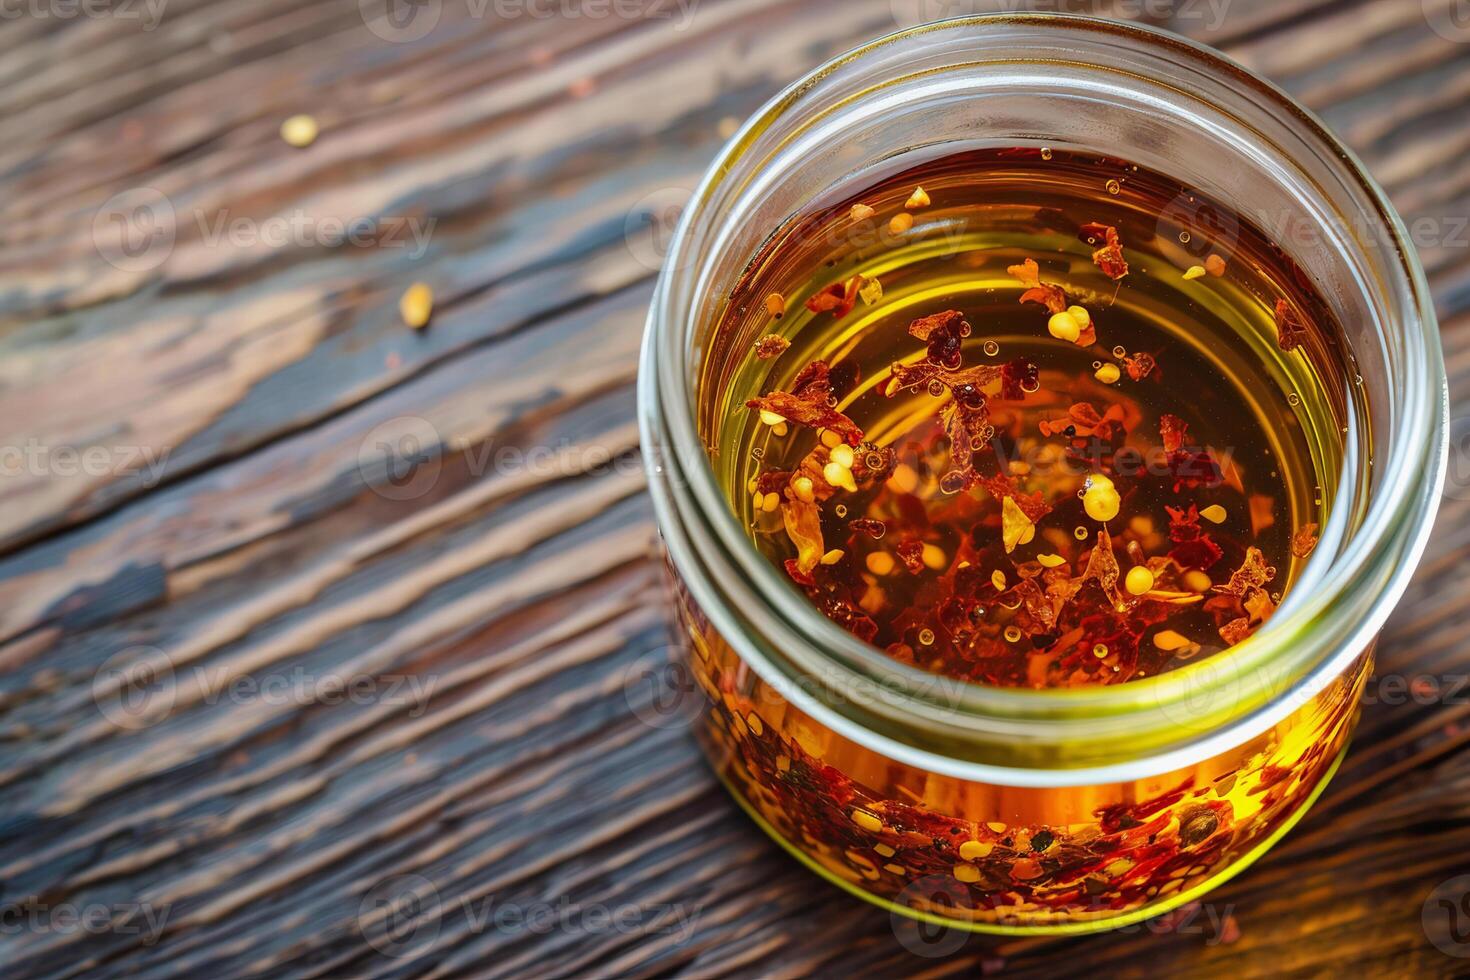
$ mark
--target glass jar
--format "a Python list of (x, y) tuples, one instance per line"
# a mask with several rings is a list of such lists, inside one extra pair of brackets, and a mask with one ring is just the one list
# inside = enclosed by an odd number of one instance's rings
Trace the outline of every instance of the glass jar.
[[(832, 61), (773, 99), (725, 147), (684, 212), (653, 300), (640, 369), (640, 423), (659, 525), (668, 552), (694, 676), (709, 699), (697, 729), (716, 771), (751, 817), (801, 861), (852, 893), (910, 916), (993, 933), (1064, 933), (1120, 926), (1191, 900), (1246, 867), (1299, 820), (1340, 762), (1371, 667), (1371, 644), (1422, 553), (1445, 474), (1448, 408), (1443, 361), (1427, 286), (1393, 208), (1349, 151), (1285, 94), (1212, 51), (1167, 33), (1097, 19), (1054, 15), (1004, 15), (955, 20), (890, 35)], [(1115, 686), (1061, 690), (997, 689), (935, 676), (897, 662), (830, 623), (753, 547), (712, 470), (711, 391), (729, 380), (729, 347), (712, 335), (719, 306), (764, 238), (816, 194), (877, 167), (954, 149), (1015, 146), (1060, 148), (1129, 159), (1248, 213), (1282, 216), (1282, 242), (1344, 324), (1370, 411), (1345, 431), (1341, 470), (1329, 480), (1330, 513), (1310, 562), (1273, 617), (1247, 641), (1195, 665)]]

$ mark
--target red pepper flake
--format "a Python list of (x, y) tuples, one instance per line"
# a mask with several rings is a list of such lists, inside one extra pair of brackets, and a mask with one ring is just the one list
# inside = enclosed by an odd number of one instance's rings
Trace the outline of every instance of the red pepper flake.
[(769, 334), (758, 340), (754, 346), (754, 351), (757, 358), (761, 360), (770, 360), (776, 358), (790, 348), (790, 341), (776, 334)]
[(1001, 366), (1000, 374), (1001, 384), (1000, 398), (1004, 400), (1022, 400), (1027, 392), (1033, 392), (1039, 389), (1039, 367), (1025, 358), (1017, 358)]
[(946, 310), (941, 312), (913, 320), (908, 327), (910, 334), (928, 345), (927, 360), (951, 371), (959, 369), (962, 362), (962, 340), (971, 333), (971, 326), (957, 310)]
[(923, 543), (913, 538), (900, 543), (895, 550), (907, 569), (912, 574), (917, 575), (923, 572), (925, 567), (923, 560)]
[(1278, 300), (1275, 307), (1275, 319), (1280, 350), (1288, 352), (1293, 350), (1306, 338), (1307, 326), (1285, 298)]
[(1067, 299), (1065, 291), (1058, 285), (1042, 282), (1039, 267), (1034, 259), (1026, 258), (1022, 264), (1009, 266), (1007, 272), (1028, 288), (1019, 299), (1021, 303), (1035, 302), (1044, 306), (1053, 314), (1063, 312), (1067, 309)]
[(1170, 522), (1170, 539), (1175, 545), (1168, 556), (1182, 567), (1208, 570), (1224, 555), (1220, 548), (1199, 525), (1200, 518), (1196, 506), (1191, 503), (1187, 510), (1165, 506)]
[(1248, 546), (1245, 557), (1240, 567), (1234, 572), (1226, 584), (1214, 587), (1216, 591), (1225, 594), (1244, 598), (1251, 589), (1260, 589), (1274, 577), (1275, 570), (1267, 565), (1262, 551), (1254, 546)]
[(859, 292), (866, 279), (861, 274), (851, 277), (843, 283), (833, 283), (808, 299), (805, 304), (808, 310), (815, 314), (832, 312), (835, 318), (841, 318), (848, 314), (854, 306)]
[(1291, 552), (1294, 557), (1307, 558), (1315, 548), (1319, 539), (1317, 533), (1319, 527), (1317, 523), (1309, 523), (1302, 526), (1293, 537), (1291, 545)]
[(1104, 527), (1099, 529), (1094, 547), (1090, 554), (1082, 575), (1077, 584), (1080, 586), (1090, 580), (1096, 580), (1111, 602), (1118, 603), (1122, 601), (1116, 587), (1119, 576), (1119, 566), (1107, 529)]
[(999, 473), (991, 476), (976, 476), (975, 481), (992, 495), (998, 503), (1002, 503), (1006, 497), (1011, 498), (1024, 515), (1034, 524), (1040, 521), (1053, 509), (1045, 503), (1043, 496), (1040, 492), (1022, 492), (1009, 475)]
[(990, 423), (988, 408), (983, 401), (976, 405), (954, 400), (945, 408), (942, 419), (945, 432), (949, 438), (952, 470), (964, 474), (967, 486), (975, 476), (974, 463), (976, 454), (985, 448), (994, 434), (994, 430)]
[(1188, 424), (1173, 414), (1165, 413), (1160, 416), (1159, 426), (1161, 439), (1164, 451), (1171, 454), (1179, 451), (1183, 448), (1187, 435)]
[(1155, 372), (1157, 367), (1157, 362), (1154, 356), (1145, 352), (1141, 352), (1124, 356), (1124, 366), (1131, 380), (1136, 382), (1145, 379)]
[(784, 525), (788, 535), (798, 550), (794, 572), (789, 562), (786, 568), (798, 582), (809, 585), (811, 574), (817, 566), (825, 552), (821, 522), (821, 509), (815, 501), (806, 501), (792, 491), (786, 495), (781, 508)]
[(845, 415), (835, 409), (831, 369), (825, 361), (817, 360), (808, 365), (797, 375), (791, 391), (773, 391), (764, 396), (748, 400), (745, 406), (751, 409), (771, 411), (792, 422), (810, 427), (832, 429), (850, 445), (856, 446), (862, 441), (863, 431)]
[(1081, 226), (1080, 235), (1084, 241), (1096, 242), (1101, 239), (1105, 244), (1093, 252), (1092, 260), (1111, 280), (1120, 280), (1128, 274), (1129, 269), (1123, 253), (1120, 239), (1116, 227), (1094, 222)]
[(1176, 416), (1166, 413), (1160, 416), (1160, 432), (1162, 444), (1166, 454), (1166, 464), (1173, 479), (1175, 492), (1183, 487), (1218, 486), (1222, 479), (1221, 470), (1209, 451), (1198, 447), (1186, 447), (1187, 424)]

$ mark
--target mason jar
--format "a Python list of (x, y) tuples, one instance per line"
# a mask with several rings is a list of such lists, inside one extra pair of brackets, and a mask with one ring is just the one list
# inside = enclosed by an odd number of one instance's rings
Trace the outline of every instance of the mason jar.
[[(754, 821), (805, 865), (856, 896), (907, 915), (982, 932), (1074, 933), (1128, 924), (1188, 902), (1241, 871), (1300, 820), (1342, 759), (1372, 664), (1371, 645), (1422, 553), (1444, 479), (1448, 423), (1446, 380), (1430, 294), (1400, 219), (1360, 163), (1308, 112), (1276, 88), (1209, 49), (1164, 32), (1091, 18), (1027, 14), (960, 19), (892, 34), (835, 59), (784, 91), (746, 123), (710, 168), (682, 216), (651, 305), (639, 374), (639, 416), (645, 457), (693, 678), (704, 695), (696, 729), (715, 771)], [(1346, 427), (1333, 470), (1319, 475), (1331, 504), (1316, 551), (1274, 615), (1253, 635), (1225, 652), (1169, 672), (1112, 686), (1038, 690), (989, 687), (935, 676), (893, 659), (826, 620), (754, 545), (723, 491), (716, 405), (750, 339), (717, 337), (718, 309), (768, 235), (819, 193), (907, 160), (985, 147), (1044, 147), (1130, 160), (1243, 212), (1284, 214), (1291, 232), (1280, 244), (1311, 279), (1347, 335), (1367, 411)]]

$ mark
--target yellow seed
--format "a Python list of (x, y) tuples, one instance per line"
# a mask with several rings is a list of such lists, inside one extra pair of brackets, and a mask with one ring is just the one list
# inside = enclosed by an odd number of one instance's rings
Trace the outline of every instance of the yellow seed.
[(1007, 825), (1003, 822), (988, 822), (985, 826), (994, 833), (1004, 833), (1007, 829)]
[(888, 863), (884, 865), (884, 870), (898, 876), (906, 875), (907, 871), (903, 866), (892, 863)]
[(830, 460), (845, 468), (849, 469), (854, 465), (855, 457), (853, 450), (850, 446), (843, 444), (832, 448), (830, 455)]
[(913, 210), (929, 206), (931, 202), (930, 197), (921, 186), (916, 186), (912, 193), (905, 203), (907, 209)]
[(1075, 342), (1080, 338), (1081, 327), (1077, 320), (1069, 313), (1064, 311), (1052, 315), (1048, 323), (1048, 330), (1053, 337), (1068, 342)]
[(1101, 474), (1093, 474), (1088, 477), (1084, 487), (1083, 502), (1085, 511), (1092, 520), (1106, 523), (1116, 517), (1120, 508), (1120, 497), (1111, 479)]
[(1215, 253), (1211, 253), (1205, 260), (1204, 267), (1209, 275), (1217, 277), (1223, 276), (1226, 270), (1226, 262), (1221, 256)]
[(869, 571), (878, 576), (887, 576), (893, 571), (895, 566), (894, 559), (888, 554), (882, 551), (870, 553), (865, 560), (865, 564)]
[(776, 758), (776, 764), (778, 771), (784, 773), (789, 771), (791, 761), (789, 756), (779, 754)]
[(777, 437), (783, 437), (787, 435), (789, 430), (787, 425), (784, 421), (772, 427), (772, 433)]
[(954, 877), (961, 882), (968, 883), (972, 883), (978, 881), (980, 877), (980, 873), (978, 869), (972, 865), (966, 864), (959, 864), (954, 867)]
[(783, 423), (787, 420), (778, 413), (765, 409), (761, 409), (759, 413), (760, 420), (763, 424), (774, 427)]
[(792, 485), (794, 491), (798, 499), (804, 502), (810, 503), (814, 501), (814, 486), (810, 478), (803, 476), (795, 479)]
[(824, 478), (829, 485), (842, 488), (852, 492), (856, 492), (856, 485), (851, 470), (835, 462), (829, 462), (824, 466), (823, 473)]
[(864, 810), (856, 809), (851, 813), (851, 818), (855, 824), (864, 829), (875, 833), (881, 831), (883, 827), (882, 821), (874, 815)]
[(924, 543), (922, 550), (922, 560), (924, 565), (932, 570), (942, 570), (948, 565), (948, 559), (943, 549), (931, 543)]
[(1090, 313), (1084, 308), (1077, 305), (1072, 305), (1067, 308), (1066, 312), (1073, 317), (1083, 330), (1091, 324)]
[(1143, 566), (1135, 566), (1129, 570), (1125, 578), (1125, 587), (1130, 594), (1137, 596), (1142, 595), (1152, 590), (1155, 580), (1153, 573), (1147, 568)]
[(433, 294), (430, 286), (421, 282), (411, 285), (400, 298), (399, 305), (400, 314), (405, 324), (414, 329), (420, 329), (427, 325), (431, 316), (433, 304)]
[(1006, 587), (1006, 575), (998, 569), (993, 572), (991, 579), (992, 585), (999, 591), (1004, 591)]
[(989, 856), (993, 849), (993, 844), (986, 842), (980, 842), (972, 840), (962, 843), (959, 849), (959, 856), (966, 861), (972, 861)]
[(918, 488), (919, 482), (917, 471), (906, 464), (900, 464), (895, 469), (889, 481), (891, 487), (901, 493), (912, 493)]
[(315, 141), (319, 133), (319, 125), (313, 116), (306, 114), (297, 114), (288, 118), (281, 124), (280, 133), (283, 140), (293, 147), (303, 148), (308, 146)]
[(1207, 274), (1206, 270), (1203, 266), (1195, 265), (1186, 270), (1182, 277), (1186, 280), (1194, 280), (1203, 277)]
[(786, 304), (784, 297), (779, 293), (773, 292), (766, 297), (766, 307), (769, 314), (773, 317), (781, 316), (785, 312)]
[(1121, 372), (1117, 365), (1110, 363), (1103, 363), (1095, 372), (1094, 376), (1099, 381), (1105, 384), (1114, 384), (1121, 378)]
[(883, 843), (874, 844), (874, 851), (884, 857), (892, 857), (896, 853), (894, 849), (888, 845)]
[(1208, 591), (1212, 586), (1212, 579), (1203, 571), (1196, 569), (1187, 572), (1184, 577), (1183, 582), (1186, 588), (1193, 592), (1202, 593)]
[(758, 490), (754, 490), (752, 493), (752, 498), (753, 508), (758, 511), (762, 509), (764, 498), (763, 494)]
[(850, 212), (850, 218), (855, 221), (865, 220), (871, 217), (876, 213), (875, 209), (865, 204), (859, 203), (852, 205)]
[(914, 226), (914, 219), (912, 215), (906, 212), (900, 212), (891, 218), (888, 226), (890, 231), (894, 234), (902, 234), (908, 232)]
[(842, 437), (836, 432), (830, 429), (823, 429), (820, 435), (820, 439), (823, 445), (829, 448), (833, 448), (842, 444)]
[(1199, 516), (1215, 524), (1221, 524), (1227, 519), (1227, 512), (1223, 506), (1217, 504), (1213, 504), (1204, 508), (1199, 512)]
[(762, 720), (753, 712), (749, 712), (745, 718), (746, 722), (752, 733), (758, 736), (763, 735), (764, 727)]
[(780, 503), (780, 496), (775, 492), (769, 492), (765, 494), (762, 504), (762, 510), (769, 513), (777, 510)]
[(757, 477), (753, 476), (747, 483), (747, 492), (752, 493), (756, 490), (759, 481)]
[(820, 560), (822, 565), (834, 565), (845, 556), (845, 551), (841, 549), (831, 549), (824, 554)]
[(881, 282), (875, 278), (867, 278), (863, 285), (859, 290), (859, 295), (866, 305), (873, 305), (881, 300), (883, 293)]
[(1043, 567), (1050, 568), (1058, 567), (1065, 564), (1065, 559), (1059, 555), (1047, 553), (1038, 555), (1037, 560)]
[(1164, 630), (1154, 634), (1153, 641), (1158, 649), (1168, 652), (1178, 650), (1191, 645), (1191, 641), (1177, 632), (1170, 630)]

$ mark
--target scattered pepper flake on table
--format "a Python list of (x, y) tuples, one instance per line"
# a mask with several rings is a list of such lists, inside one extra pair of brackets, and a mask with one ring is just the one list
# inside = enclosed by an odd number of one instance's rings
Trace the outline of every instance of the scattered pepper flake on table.
[(281, 124), (280, 135), (287, 144), (297, 148), (304, 148), (312, 144), (319, 135), (319, 125), (316, 119), (308, 114), (298, 114), (289, 117)]
[(422, 329), (427, 325), (431, 317), (433, 306), (433, 290), (427, 283), (415, 282), (400, 296), (399, 309), (402, 320), (408, 326), (415, 329)]

